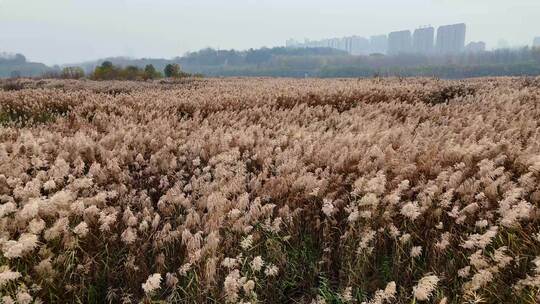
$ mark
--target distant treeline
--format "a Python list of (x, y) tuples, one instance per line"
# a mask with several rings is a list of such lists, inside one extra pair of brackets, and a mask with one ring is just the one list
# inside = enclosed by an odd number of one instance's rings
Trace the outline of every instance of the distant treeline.
[[(67, 70), (59, 67), (38, 69), (34, 75), (16, 70), (15, 74), (7, 72), (6, 65), (0, 61), (0, 77), (21, 76), (38, 76), (70, 78), (77, 78), (81, 73), (92, 79), (119, 79), (140, 80), (160, 78), (168, 75), (166, 69), (177, 65), (179, 73), (172, 77), (181, 77), (191, 74), (214, 76), (264, 76), (287, 77), (362, 77), (385, 76), (428, 76), (444, 78), (459, 78), (489, 76), (533, 76), (540, 75), (540, 48), (505, 49), (476, 53), (464, 53), (459, 55), (435, 56), (404, 54), (393, 56), (388, 56), (381, 54), (373, 54), (366, 56), (353, 56), (343, 51), (329, 48), (291, 48), (277, 47), (273, 48), (250, 49), (245, 51), (205, 49), (168, 60), (164, 59), (134, 59), (118, 57), (74, 65)], [(29, 63), (21, 57), (10, 59), (17, 61), (19, 66)]]
[(348, 56), (348, 53), (339, 50), (328, 48), (294, 49), (279, 47), (271, 48), (252, 49), (244, 51), (230, 50), (216, 50), (209, 48), (198, 51), (185, 54), (183, 57), (176, 57), (169, 60), (165, 59), (145, 58), (136, 59), (121, 57), (106, 58), (95, 62), (90, 62), (78, 64), (84, 69), (86, 73), (90, 73), (104, 61), (109, 61), (116, 65), (125, 67), (130, 65), (142, 68), (151, 63), (157, 70), (163, 70), (169, 63), (178, 64), (182, 67), (184, 71), (192, 73), (202, 73), (217, 67), (256, 67), (271, 64), (272, 60), (275, 56), (306, 58), (317, 57)]
[(380, 54), (372, 54), (368, 56), (352, 56), (344, 52), (329, 49), (307, 48), (295, 49), (275, 48), (271, 49), (251, 50), (243, 52), (215, 50), (208, 49), (188, 54), (179, 61), (186, 70), (199, 72), (211, 76), (266, 76), (309, 77), (361, 77), (384, 76), (431, 76), (445, 78), (456, 78), (490, 76), (516, 76), (525, 75), (529, 76), (540, 75), (540, 49), (523, 48), (516, 50), (507, 49), (478, 53), (467, 53), (451, 56), (432, 56), (403, 54), (395, 56), (387, 56)]
[(140, 80), (159, 79), (165, 77), (174, 78), (178, 78), (194, 76), (201, 76), (199, 75), (193, 75), (182, 71), (178, 64), (171, 63), (166, 65), (162, 72), (157, 70), (152, 64), (147, 64), (144, 68), (140, 68), (134, 65), (130, 65), (123, 67), (118, 65), (114, 65), (111, 61), (104, 61), (91, 72), (86, 74), (82, 67), (75, 66), (65, 67), (61, 71), (55, 70), (49, 71), (42, 75), (45, 78), (78, 79), (85, 77), (94, 80)]

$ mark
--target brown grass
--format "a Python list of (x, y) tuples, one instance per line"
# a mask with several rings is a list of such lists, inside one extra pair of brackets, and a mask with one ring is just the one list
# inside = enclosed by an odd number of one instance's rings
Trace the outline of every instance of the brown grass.
[(536, 303), (540, 289), (540, 92), (537, 79), (503, 78), (445, 81), (426, 79), (308, 80), (254, 79), (189, 79), (178, 82), (101, 82), (66, 80), (19, 80), (0, 89), (0, 292), (4, 302), (40, 300), (49, 303), (79, 302), (84, 303), (158, 301), (189, 303), (238, 302), (265, 303), (415, 303)]

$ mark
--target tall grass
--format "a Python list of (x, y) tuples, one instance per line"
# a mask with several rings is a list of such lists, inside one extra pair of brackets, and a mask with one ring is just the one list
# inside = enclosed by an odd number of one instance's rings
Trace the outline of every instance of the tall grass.
[(537, 303), (540, 289), (540, 128), (540, 91), (531, 79), (501, 78), (449, 81), (426, 79), (307, 80), (253, 79), (210, 79), (175, 82), (109, 82), (42, 80), (21, 80), (19, 90), (0, 90), (0, 292), (3, 302), (90, 303), (180, 302), (184, 303)]

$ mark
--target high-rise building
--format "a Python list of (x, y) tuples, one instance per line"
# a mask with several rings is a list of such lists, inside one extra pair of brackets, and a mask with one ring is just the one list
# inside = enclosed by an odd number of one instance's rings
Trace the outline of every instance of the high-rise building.
[(375, 36), (371, 36), (370, 39), (370, 53), (375, 53), (386, 54), (387, 52), (388, 44), (388, 40), (386, 35), (379, 35)]
[(294, 39), (289, 39), (287, 40), (286, 41), (286, 46), (287, 48), (291, 48), (298, 47), (299, 46), (299, 42)]
[(348, 51), (349, 44), (350, 42), (348, 38), (342, 37), (343, 38), (338, 38), (337, 49), (339, 50)]
[(533, 41), (533, 47), (540, 47), (540, 35), (539, 37), (535, 37)]
[(463, 22), (460, 24), (448, 25), (439, 27), (437, 31), (436, 48), (437, 52), (441, 54), (456, 54), (462, 52), (464, 49), (465, 44), (466, 26)]
[(339, 49), (340, 45), (340, 40), (342, 39), (336, 38), (331, 38), (333, 39), (329, 39), (329, 47), (336, 49)]
[(348, 36), (350, 37), (334, 38), (318, 40), (313, 40), (305, 39), (303, 43), (297, 41), (293, 39), (286, 40), (286, 47), (297, 48), (314, 48), (321, 47), (332, 48), (344, 51), (354, 55), (360, 55), (369, 54), (369, 50), (370, 44), (368, 39), (362, 37), (356, 36)]
[(363, 37), (357, 36), (348, 37), (349, 40), (350, 38), (350, 49), (346, 50), (351, 54), (354, 55), (365, 55), (369, 54), (369, 50), (370, 46), (369, 40)]
[(345, 37), (341, 39), (344, 41), (345, 52), (346, 50), (349, 53), (351, 53), (353, 48), (353, 37)]
[(427, 27), (423, 28), (415, 29), (413, 36), (413, 52), (421, 54), (430, 54), (433, 52), (434, 42), (434, 37), (435, 31), (433, 27)]
[(410, 30), (405, 30), (403, 31), (391, 32), (388, 37), (388, 55), (396, 55), (402, 53), (410, 53), (412, 50), (412, 43), (411, 34)]
[(477, 53), (484, 52), (486, 49), (486, 43), (481, 41), (477, 42), (471, 42), (465, 47), (465, 51), (468, 53)]

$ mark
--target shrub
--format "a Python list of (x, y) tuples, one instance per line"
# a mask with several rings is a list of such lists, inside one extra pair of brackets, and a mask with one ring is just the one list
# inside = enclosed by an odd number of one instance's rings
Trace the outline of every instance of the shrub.
[(186, 77), (190, 76), (190, 75), (182, 71), (181, 70), (180, 66), (177, 64), (167, 64), (164, 70), (164, 73), (166, 77), (171, 78), (175, 78)]
[(144, 78), (145, 80), (150, 79), (157, 79), (162, 78), (162, 76), (160, 72), (158, 72), (152, 64), (149, 64), (145, 66), (144, 73)]
[(62, 69), (61, 77), (64, 79), (79, 79), (84, 77), (85, 75), (84, 70), (80, 67), (66, 67)]

